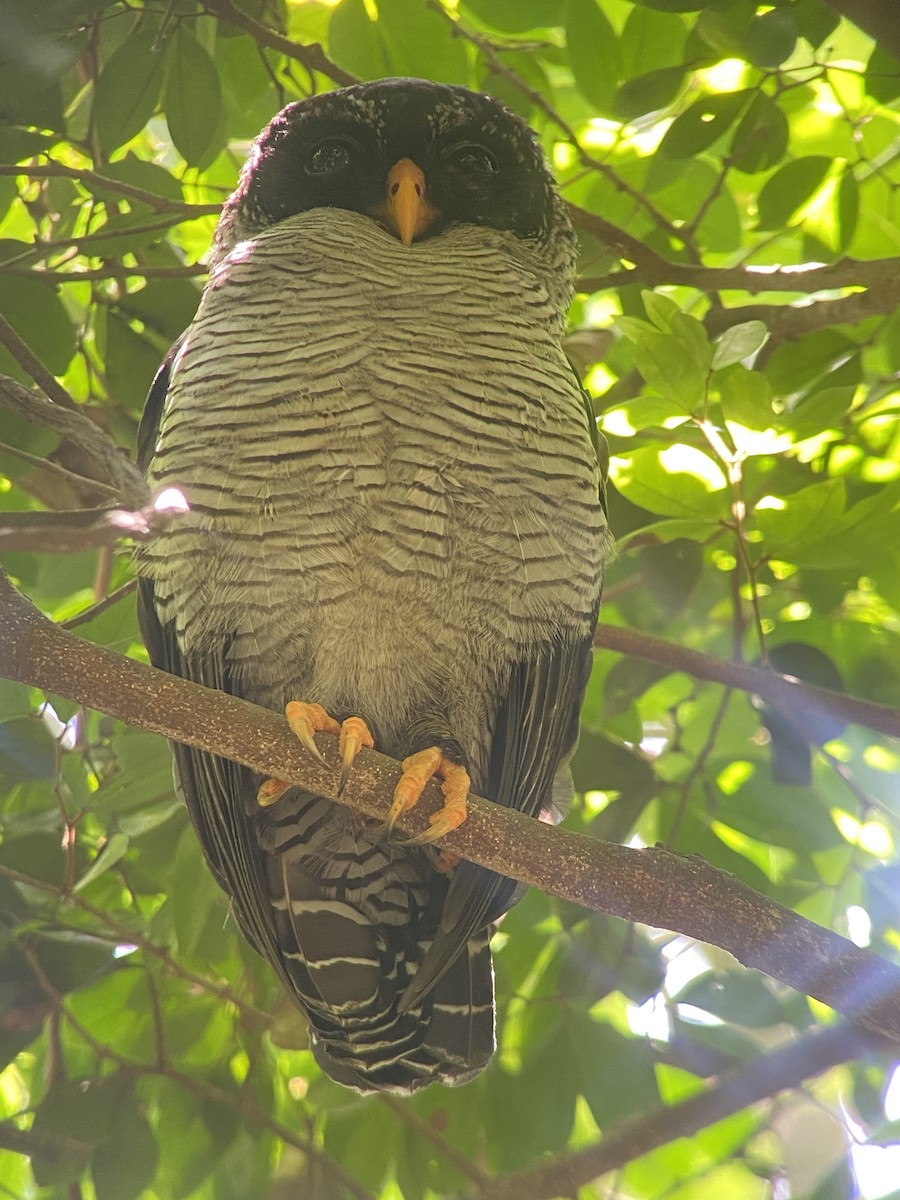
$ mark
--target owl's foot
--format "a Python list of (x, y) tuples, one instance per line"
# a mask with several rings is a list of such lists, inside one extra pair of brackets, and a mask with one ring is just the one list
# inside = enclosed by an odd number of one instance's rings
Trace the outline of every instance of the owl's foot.
[[(343, 790), (353, 762), (360, 748), (374, 746), (374, 739), (364, 720), (358, 717), (350, 717), (340, 724), (320, 705), (291, 700), (285, 708), (285, 714), (290, 728), (310, 754), (324, 764), (325, 760), (314, 740), (315, 733), (322, 731), (338, 735), (342, 764), (338, 785), (338, 796)], [(257, 795), (258, 803), (263, 806), (274, 804), (292, 785), (277, 779), (269, 779), (262, 784)]]
[(433, 843), (465, 821), (467, 810), (467, 799), (471, 784), (470, 776), (464, 767), (450, 760), (438, 746), (427, 748), (403, 760), (403, 774), (395, 789), (387, 826), (390, 830), (402, 816), (416, 805), (427, 782), (436, 775), (443, 780), (441, 787), (445, 800), (443, 807), (430, 817), (430, 829), (408, 840), (406, 844), (423, 845)]

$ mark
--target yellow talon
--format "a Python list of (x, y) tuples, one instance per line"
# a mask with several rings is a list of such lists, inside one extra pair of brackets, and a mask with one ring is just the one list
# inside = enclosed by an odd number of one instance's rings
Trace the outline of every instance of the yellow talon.
[[(365, 721), (359, 717), (349, 717), (340, 725), (321, 705), (298, 701), (291, 701), (286, 705), (285, 716), (292, 731), (307, 751), (325, 766), (327, 762), (314, 741), (315, 733), (322, 731), (339, 736), (339, 746), (342, 758), (342, 764), (338, 787), (338, 796), (342, 792), (354, 760), (360, 749), (374, 747), (374, 739)], [(277, 779), (270, 779), (263, 782), (257, 793), (258, 803), (265, 808), (273, 804), (293, 785)]]
[(471, 784), (470, 776), (465, 768), (449, 759), (440, 748), (435, 746), (421, 751), (403, 761), (403, 774), (396, 787), (387, 822), (388, 829), (392, 828), (401, 817), (418, 803), (425, 786), (432, 777), (439, 776), (443, 781), (441, 787), (445, 799), (444, 806), (430, 817), (431, 828), (409, 839), (405, 845), (424, 845), (433, 843), (463, 823), (467, 814), (467, 799)]
[(340, 726), (339, 747), (342, 758), (342, 765), (338, 785), (337, 794), (341, 796), (354, 760), (361, 747), (374, 748), (374, 739), (365, 721), (358, 717), (349, 717)]
[(285, 715), (291, 729), (307, 750), (323, 764), (326, 761), (314, 741), (314, 733), (321, 731), (339, 735), (341, 726), (320, 705), (296, 701), (290, 701), (285, 708)]

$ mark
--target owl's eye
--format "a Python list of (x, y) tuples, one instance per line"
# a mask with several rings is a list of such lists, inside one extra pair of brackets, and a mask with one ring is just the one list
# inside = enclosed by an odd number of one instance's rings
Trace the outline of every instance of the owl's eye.
[(482, 145), (472, 142), (465, 142), (449, 148), (445, 153), (445, 161), (454, 169), (460, 172), (473, 175), (488, 176), (497, 174), (499, 170), (499, 165), (496, 157)]
[(353, 147), (348, 140), (341, 138), (329, 138), (320, 142), (313, 147), (307, 158), (305, 165), (306, 174), (317, 175), (328, 175), (335, 174), (345, 169), (350, 163)]

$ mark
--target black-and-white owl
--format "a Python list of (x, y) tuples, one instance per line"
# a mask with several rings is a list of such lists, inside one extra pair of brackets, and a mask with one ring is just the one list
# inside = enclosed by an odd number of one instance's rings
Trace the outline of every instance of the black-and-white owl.
[(439, 776), (447, 799), (429, 838), (409, 843), (330, 799), (261, 780), (244, 767), (183, 745), (175, 746), (176, 774), (207, 859), (249, 941), (270, 962), (307, 1015), (317, 1062), (338, 1081), (361, 1090), (411, 1091), (430, 1082), (461, 1083), (485, 1067), (495, 1043), (489, 928), (513, 900), (514, 882), (480, 867), (441, 856), (431, 842), (463, 818), (467, 790), (535, 816), (550, 805), (555, 780), (575, 745), (608, 544), (594, 422), (560, 344), (574, 279), (575, 238), (532, 131), (494, 99), (467, 90), (413, 79), (388, 79), (289, 104), (259, 136), (218, 224), (209, 279), (198, 313), (153, 383), (142, 427), (142, 459), (153, 489), (178, 488), (190, 510), (139, 552), (142, 629), (155, 665), (287, 714), (307, 745), (321, 729), (341, 731), (346, 767), (367, 742), (406, 762), (393, 816), (414, 802), (428, 776)]

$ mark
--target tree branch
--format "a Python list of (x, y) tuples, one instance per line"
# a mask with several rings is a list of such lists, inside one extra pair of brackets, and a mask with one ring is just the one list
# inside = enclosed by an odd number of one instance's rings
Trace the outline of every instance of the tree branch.
[(852, 287), (865, 289), (848, 295), (801, 304), (712, 305), (704, 321), (711, 336), (716, 336), (736, 324), (761, 319), (777, 340), (794, 340), (809, 332), (839, 324), (856, 324), (872, 316), (891, 315), (900, 304), (900, 283), (894, 259), (860, 260), (845, 258), (829, 264), (806, 266), (755, 267), (751, 266), (716, 267), (672, 262), (603, 218), (570, 204), (574, 225), (599, 239), (619, 256), (635, 265), (600, 276), (581, 276), (577, 283), (578, 289), (587, 293), (640, 284), (648, 288), (677, 284), (691, 287), (711, 295), (721, 290), (738, 290), (753, 294), (764, 292), (792, 292), (802, 294)]
[(156, 278), (169, 279), (188, 278), (205, 275), (209, 269), (205, 263), (198, 262), (175, 267), (131, 266), (111, 263), (101, 268), (66, 271), (53, 268), (40, 269), (36, 268), (18, 267), (7, 268), (0, 262), (0, 274), (11, 277), (27, 277), (52, 286), (66, 282), (79, 282), (137, 278), (152, 279)]
[(590, 233), (635, 265), (635, 269), (601, 277), (583, 277), (578, 284), (584, 291), (642, 283), (650, 287), (662, 284), (682, 284), (707, 292), (715, 290), (739, 290), (754, 294), (770, 291), (808, 293), (847, 287), (890, 289), (896, 296), (899, 286), (895, 258), (861, 260), (844, 257), (831, 263), (793, 266), (752, 266), (714, 267), (672, 262), (605, 219), (570, 203), (569, 210), (576, 227)]
[(900, 710), (842, 693), (829, 690), (765, 669), (726, 661), (680, 645), (633, 630), (601, 623), (595, 633), (594, 646), (615, 651), (668, 666), (674, 671), (684, 671), (695, 678), (718, 683), (760, 696), (763, 700), (805, 724), (826, 714), (842, 718), (849, 723), (856, 723), (893, 737), (900, 737)]
[[(730, 951), (740, 961), (821, 1000), (869, 1030), (900, 1041), (900, 968), (773, 902), (696, 857), (680, 857), (657, 847), (635, 850), (558, 829), (473, 796), (466, 822), (441, 842), (449, 851), (573, 902), (656, 927), (671, 929)], [(334, 796), (339, 764), (335, 738), (322, 737), (327, 766), (309, 758), (280, 715), (156, 670), (84, 641), (50, 622), (2, 576), (0, 580), (0, 674), (105, 712), (124, 721), (241, 762), (261, 774), (278, 777), (321, 795)], [(340, 801), (376, 819), (385, 820), (400, 768), (394, 760), (368, 750), (360, 754)], [(432, 780), (419, 805), (400, 821), (409, 833), (421, 832), (443, 801), (439, 786)]]
[(833, 1066), (854, 1059), (872, 1049), (874, 1040), (854, 1028), (840, 1026), (806, 1034), (795, 1042), (764, 1055), (728, 1075), (702, 1093), (672, 1106), (658, 1107), (620, 1121), (598, 1143), (581, 1150), (562, 1153), (525, 1170), (504, 1176), (466, 1194), (466, 1200), (553, 1200), (557, 1197), (572, 1195), (594, 1179), (680, 1137), (688, 1137), (719, 1120), (784, 1089), (791, 1088)]
[(78, 446), (102, 471), (105, 482), (114, 488), (122, 501), (136, 508), (144, 507), (148, 499), (148, 488), (141, 474), (126, 457), (124, 451), (93, 422), (75, 407), (65, 407), (26, 387), (9, 377), (0, 375), (0, 406), (33, 423), (41, 424)]
[(138, 510), (110, 509), (80, 509), (68, 511), (42, 511), (8, 512), (0, 515), (0, 551), (25, 551), (47, 553), (76, 553), (114, 544), (124, 538), (140, 540), (155, 536), (168, 526), (175, 510), (159, 509), (151, 505)]
[(0, 176), (23, 176), (36, 179), (57, 178), (68, 178), (76, 180), (96, 190), (109, 192), (152, 207), (155, 211), (182, 214), (184, 221), (204, 215), (216, 215), (221, 209), (221, 205), (206, 205), (172, 200), (142, 188), (106, 177), (92, 170), (68, 167), (55, 162), (38, 165), (22, 165), (0, 164)]
[(359, 82), (357, 77), (344, 70), (327, 57), (320, 43), (299, 44), (273, 31), (240, 10), (228, 0), (205, 0), (204, 9), (209, 13), (248, 33), (258, 44), (280, 52), (291, 59), (299, 62), (309, 70), (320, 72), (343, 87)]

